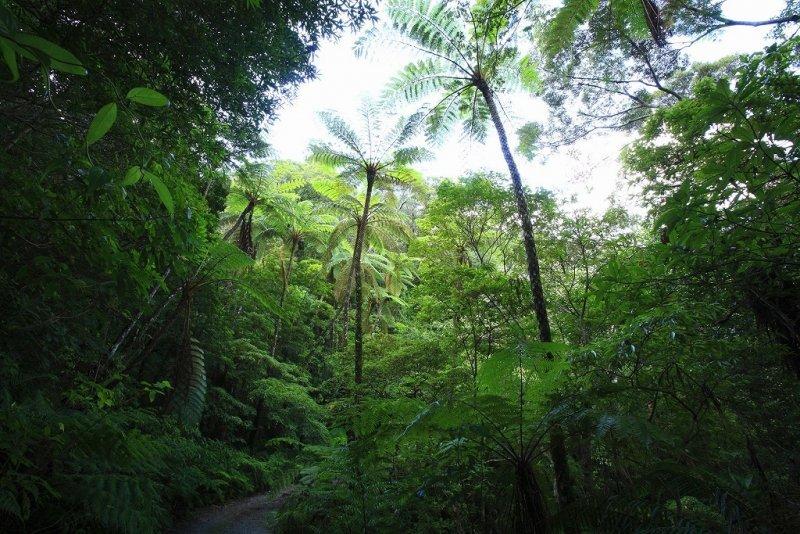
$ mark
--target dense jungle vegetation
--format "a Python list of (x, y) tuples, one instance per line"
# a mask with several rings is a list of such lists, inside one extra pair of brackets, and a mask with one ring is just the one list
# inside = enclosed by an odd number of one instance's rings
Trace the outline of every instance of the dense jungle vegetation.
[[(800, 2), (787, 0), (782, 15), (758, 21), (725, 17), (723, 0), (566, 0), (560, 1), (318, 0), (0, 0), (0, 467), (0, 530), (7, 532), (154, 532), (168, 530), (203, 507), (286, 487), (288, 499), (264, 524), (280, 532), (797, 532), (800, 527), (800, 98)], [(315, 77), (314, 52), (350, 30), (360, 34), (354, 53), (378, 57), (404, 46), (416, 55), (353, 121), (327, 110), (306, 161), (276, 160), (263, 136), (299, 85)], [(519, 172), (519, 162), (607, 131), (627, 132), (631, 141), (619, 156), (643, 211), (615, 202), (605, 210), (578, 207)], [(425, 176), (418, 170), (444, 139), (475, 143), (498, 138), (508, 173), (474, 170), (462, 176)], [(770, 28), (772, 38), (760, 50), (707, 64), (689, 61), (688, 47), (733, 26)], [(549, 120), (511, 128), (510, 95), (547, 103)]]

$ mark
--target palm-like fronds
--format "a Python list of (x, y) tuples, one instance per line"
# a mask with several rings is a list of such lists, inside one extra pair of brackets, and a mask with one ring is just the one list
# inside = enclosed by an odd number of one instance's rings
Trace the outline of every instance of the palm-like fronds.
[[(372, 197), (376, 200), (369, 208), (365, 233), (366, 253), (372, 248), (379, 250), (400, 248), (411, 237), (411, 232), (406, 215), (399, 211), (392, 197), (388, 197), (385, 202), (379, 197)], [(352, 254), (358, 228), (361, 222), (364, 198), (358, 198), (348, 195), (328, 204), (328, 209), (340, 214), (340, 218), (338, 222), (332, 229), (328, 237), (328, 245), (323, 257), (326, 264), (333, 268), (337, 262), (341, 263), (341, 252), (345, 249)]]
[[(391, 117), (387, 110), (374, 102), (368, 100), (363, 103), (360, 110), (361, 122), (358, 129), (351, 126), (339, 116), (330, 111), (320, 113), (320, 119), (333, 140), (329, 142), (313, 142), (310, 146), (311, 160), (333, 166), (339, 170), (341, 181), (348, 183), (357, 183), (366, 179), (369, 173), (375, 174), (379, 183), (382, 177), (390, 178), (396, 174), (407, 174), (404, 168), (430, 157), (430, 152), (423, 147), (410, 146), (409, 144), (421, 120), (421, 115), (401, 116), (390, 122)], [(315, 187), (321, 194), (330, 197), (329, 191), (347, 189), (328, 181), (319, 182)]]
[(340, 220), (330, 235), (325, 256), (328, 268), (334, 279), (334, 297), (347, 308), (357, 268), (366, 290), (367, 317), (373, 313), (379, 317), (389, 317), (391, 309), (373, 305), (397, 298), (396, 290), (398, 277), (396, 264), (386, 258), (394, 251), (402, 250), (411, 234), (406, 215), (398, 210), (395, 197), (389, 193), (382, 198), (377, 195), (368, 210), (367, 220), (364, 226), (364, 252), (358, 257), (354, 254), (356, 242), (363, 215), (364, 196), (341, 195), (329, 207), (341, 214)]
[(282, 162), (266, 164), (246, 162), (234, 175), (226, 209), (220, 218), (222, 230), (226, 239), (233, 236), (238, 230), (237, 246), (254, 257), (258, 246), (276, 236), (282, 235), (287, 226), (293, 226), (302, 218), (299, 210), (305, 209), (298, 201), (297, 190), (307, 182), (307, 178), (293, 173), (288, 164)]
[[(387, 8), (391, 26), (384, 29), (384, 35), (424, 56), (419, 60), (408, 64), (392, 79), (384, 95), (387, 100), (403, 99), (409, 102), (425, 101), (426, 117), (426, 133), (430, 141), (438, 141), (461, 122), (465, 136), (483, 142), (486, 137), (490, 114), (481, 92), (483, 87), (489, 88), (493, 94), (509, 90), (537, 90), (538, 82), (535, 66), (529, 57), (521, 53), (516, 46), (513, 29), (504, 29), (509, 20), (507, 14), (491, 3), (476, 5), (467, 10), (442, 2), (430, 2), (426, 0), (392, 0)], [(376, 40), (371, 33), (358, 46), (365, 47), (370, 40)]]
[(346, 281), (336, 285), (343, 288), (337, 292), (347, 307), (351, 287), (355, 287), (355, 339), (354, 352), (356, 385), (361, 382), (363, 365), (363, 335), (362, 324), (363, 302), (362, 293), (364, 276), (370, 277), (370, 272), (364, 270), (362, 260), (365, 243), (373, 242), (381, 230), (380, 220), (370, 221), (381, 208), (380, 203), (370, 206), (374, 188), (391, 190), (395, 185), (412, 186), (421, 179), (419, 175), (410, 170), (409, 165), (428, 157), (429, 153), (425, 148), (408, 146), (410, 141), (420, 121), (421, 115), (417, 114), (407, 117), (399, 117), (390, 123), (385, 109), (368, 100), (361, 108), (361, 131), (357, 131), (333, 113), (324, 113), (319, 116), (334, 141), (327, 143), (314, 143), (311, 147), (312, 159), (330, 164), (338, 168), (342, 183), (363, 182), (366, 186), (362, 201), (345, 186), (333, 186), (329, 184), (317, 184), (315, 189), (341, 210), (344, 220), (333, 230), (327, 256), (331, 254), (344, 241), (350, 230), (355, 229), (350, 267), (339, 271)]
[(458, 64), (457, 57), (467, 63), (468, 51), (461, 49), (467, 41), (468, 33), (462, 20), (454, 10), (444, 3), (431, 3), (425, 0), (404, 0), (388, 2), (386, 10), (393, 27), (401, 33), (408, 36), (423, 52), (438, 56)]

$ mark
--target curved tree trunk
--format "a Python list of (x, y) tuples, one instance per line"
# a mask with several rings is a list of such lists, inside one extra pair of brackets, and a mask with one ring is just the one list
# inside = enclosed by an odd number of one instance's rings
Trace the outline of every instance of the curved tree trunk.
[[(543, 342), (552, 342), (552, 335), (543, 292), (538, 258), (528, 206), (519, 172), (510, 149), (506, 133), (490, 88), (485, 81), (480, 81), (475, 84), (484, 98), (491, 115), (492, 120), (498, 135), (502, 151), (510, 173), (523, 235), (523, 239), (527, 260), (527, 265), (532, 295), (532, 302), (539, 328), (539, 339)], [(554, 425), (550, 432), (550, 455), (554, 465), (556, 499), (561, 507), (573, 501), (572, 483), (561, 425)]]
[(256, 259), (256, 252), (252, 236), (252, 224), (254, 211), (252, 209), (247, 215), (240, 226), (239, 235), (237, 239), (237, 246), (244, 252), (249, 255), (252, 259)]
[(363, 310), (361, 259), (367, 226), (367, 222), (373, 185), (375, 178), (375, 173), (372, 169), (367, 171), (367, 188), (362, 215), (355, 243), (353, 261), (353, 269), (355, 277), (355, 338), (354, 361), (354, 379), (356, 386), (356, 398), (359, 397), (359, 386), (362, 382), (363, 368), (363, 322), (362, 318)]
[(251, 199), (246, 207), (237, 219), (233, 226), (227, 231), (223, 237), (223, 240), (227, 240), (239, 227), (243, 223), (245, 219), (253, 210), (255, 206), (255, 201)]

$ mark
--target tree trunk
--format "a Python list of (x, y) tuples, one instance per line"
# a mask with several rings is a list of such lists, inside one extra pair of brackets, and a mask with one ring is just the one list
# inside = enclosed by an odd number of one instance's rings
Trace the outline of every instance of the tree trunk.
[(515, 499), (514, 506), (516, 510), (513, 519), (513, 531), (518, 533), (531, 534), (547, 532), (547, 517), (542, 492), (531, 466), (526, 460), (519, 459), (515, 468), (515, 481), (514, 485)]
[(256, 257), (256, 252), (252, 237), (252, 224), (254, 211), (252, 209), (240, 226), (240, 232), (237, 241), (237, 246), (254, 260)]
[(255, 206), (255, 201), (251, 199), (246, 207), (237, 219), (233, 226), (227, 231), (223, 237), (223, 240), (227, 240), (239, 227), (243, 222), (248, 215), (252, 212)]
[(258, 438), (260, 427), (260, 423), (262, 418), (263, 406), (264, 401), (262, 397), (259, 397), (257, 403), (252, 425), (247, 441), (248, 449), (252, 452), (257, 436)]
[(570, 472), (567, 455), (563, 430), (560, 424), (554, 424), (550, 430), (550, 440), (549, 447), (555, 475), (554, 480), (554, 491), (557, 502), (562, 507), (571, 503), (574, 499), (573, 483)]
[(367, 188), (362, 215), (358, 230), (354, 249), (353, 266), (355, 278), (355, 305), (356, 309), (355, 318), (355, 339), (354, 362), (354, 379), (356, 386), (356, 399), (359, 395), (358, 391), (359, 386), (362, 382), (363, 366), (363, 324), (362, 319), (363, 307), (361, 259), (367, 226), (367, 222), (372, 191), (375, 178), (375, 170), (368, 170), (367, 175)]
[[(539, 339), (543, 342), (552, 342), (552, 335), (542, 287), (538, 258), (528, 206), (518, 169), (512, 155), (505, 130), (490, 88), (485, 81), (481, 80), (475, 84), (484, 98), (499, 138), (501, 148), (509, 170), (517, 203), (517, 209), (521, 224), (532, 296), (532, 302), (539, 328)], [(554, 468), (556, 496), (559, 507), (568, 504), (573, 500), (572, 482), (564, 442), (563, 431), (559, 425), (553, 425), (550, 434), (550, 453)]]
[[(111, 360), (137, 324), (144, 314), (144, 309), (141, 309), (127, 327), (117, 338), (114, 344), (108, 352), (107, 359)], [(156, 284), (150, 292), (146, 304), (149, 305), (153, 300), (161, 285)], [(167, 278), (171, 272), (172, 268), (168, 267), (162, 276), (162, 280), (166, 281)]]
[(510, 150), (506, 133), (490, 89), (483, 81), (477, 85), (483, 96), (488, 107), (496, 130), (498, 135), (502, 151), (510, 173), (522, 230), (522, 234), (527, 260), (527, 266), (532, 293), (532, 301), (538, 324), (540, 340), (544, 342), (553, 341), (543, 293), (538, 259), (529, 210), (519, 172)]
[[(279, 302), (279, 309), (283, 310), (285, 298), (289, 286), (292, 270), (293, 260), (298, 241), (293, 235), (292, 239), (292, 243), (290, 251), (290, 255), (283, 282), (283, 285)], [(274, 337), (272, 346), (271, 355), (275, 357), (281, 325), (281, 317), (278, 316), (276, 324)]]

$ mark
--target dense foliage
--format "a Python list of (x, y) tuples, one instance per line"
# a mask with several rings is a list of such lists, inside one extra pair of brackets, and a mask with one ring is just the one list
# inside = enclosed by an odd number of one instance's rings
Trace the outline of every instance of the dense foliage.
[[(384, 7), (386, 21), (368, 29), (356, 52), (382, 54), (387, 43), (410, 48), (421, 56), (394, 77), (383, 100), (364, 103), (359, 125), (327, 111), (307, 162), (271, 160), (261, 134), (296, 85), (314, 76), (311, 57), (320, 42), (375, 18), (375, 7), (360, 1), (32, 2), (0, 0), (0, 258), (0, 527), (5, 531), (157, 532), (206, 506), (280, 488), (289, 497), (269, 523), (282, 532), (792, 532), (800, 528), (800, 407), (800, 242), (800, 39), (791, 36), (800, 18), (793, 0), (775, 20), (728, 20), (716, 2), (566, 0), (556, 7), (498, 0), (463, 3), (393, 0)], [(619, 205), (580, 208), (549, 191), (524, 186), (514, 152), (531, 159), (549, 145), (609, 128), (625, 129), (636, 137), (620, 156), (644, 211)], [(457, 123), (477, 142), (496, 132), (509, 175), (476, 170), (463, 176), (425, 177), (414, 168)], [(699, 38), (731, 26), (773, 26), (775, 42), (761, 51), (711, 64), (692, 64), (674, 40)], [(543, 96), (553, 110), (553, 123), (524, 125), (516, 152), (506, 131), (505, 94)], [(398, 109), (401, 100), (421, 104), (421, 111)]]

